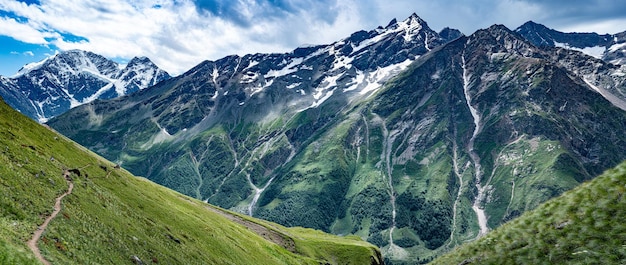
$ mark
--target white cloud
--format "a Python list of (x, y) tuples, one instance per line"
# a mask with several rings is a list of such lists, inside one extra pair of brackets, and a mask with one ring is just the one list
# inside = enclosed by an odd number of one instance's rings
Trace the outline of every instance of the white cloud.
[(557, 29), (566, 32), (596, 32), (600, 34), (604, 34), (606, 33), (613, 34), (626, 31), (626, 18), (622, 19), (613, 19), (601, 21), (588, 21), (579, 23), (575, 23), (561, 27), (557, 27)]
[(58, 37), (58, 34), (49, 32), (43, 32), (36, 29), (29, 25), (18, 22), (12, 18), (8, 18), (0, 17), (0, 35), (9, 36), (17, 40), (28, 43), (37, 44), (46, 44), (49, 42), (44, 38), (49, 38)]
[(27, 51), (23, 53), (24, 55), (31, 56), (31, 57), (35, 55), (34, 54), (32, 51)]
[[(328, 8), (336, 10), (338, 15), (330, 24), (308, 10), (298, 10), (292, 13), (285, 12), (283, 17), (254, 17), (266, 11), (267, 6), (261, 6), (252, 1), (239, 1), (239, 8), (246, 19), (254, 22), (247, 26), (204, 12), (200, 12), (192, 1), (162, 1), (158, 3), (159, 8), (153, 8), (155, 1), (129, 1), (119, 0), (103, 1), (97, 0), (41, 1), (41, 5), (28, 5), (14, 1), (0, 0), (0, 8), (14, 13), (28, 19), (28, 23), (21, 24), (11, 19), (0, 19), (0, 34), (9, 36), (24, 42), (38, 44), (52, 44), (61, 50), (80, 49), (92, 51), (108, 57), (127, 58), (134, 56), (147, 56), (161, 67), (175, 74), (180, 73), (207, 59), (215, 60), (230, 54), (241, 54), (263, 52), (286, 52), (303, 43), (328, 43), (346, 36), (361, 24), (357, 13), (350, 8), (356, 2), (344, 1)], [(80, 41), (63, 39), (68, 33), (88, 39)]]
[[(307, 0), (279, 2), (255, 0), (240, 0), (230, 3), (226, 9), (213, 12), (201, 9), (191, 0), (71, 0), (63, 1), (41, 0), (39, 5), (31, 5), (11, 0), (0, 0), (0, 9), (27, 19), (27, 23), (0, 16), (0, 34), (28, 43), (54, 45), (61, 50), (80, 49), (92, 51), (108, 57), (129, 59), (134, 56), (147, 56), (161, 67), (173, 74), (180, 74), (203, 60), (216, 60), (227, 55), (263, 52), (287, 52), (302, 44), (325, 44), (341, 39), (358, 30), (369, 30), (386, 23), (394, 17), (402, 20), (414, 12), (426, 20), (435, 31), (447, 26), (457, 28), (468, 34), (496, 23), (514, 28), (531, 19), (550, 27), (562, 28), (566, 25), (579, 29), (586, 25), (579, 23), (551, 25), (549, 21), (556, 21), (541, 2), (526, 0), (489, 0), (465, 1), (443, 0), (397, 0), (391, 3), (387, 0), (333, 0), (311, 1)], [(599, 22), (589, 27), (607, 28), (625, 24), (623, 19), (610, 22)], [(72, 35), (84, 38), (76, 40), (68, 37)], [(237, 14), (223, 14), (222, 11), (237, 12)], [(285, 6), (271, 6), (280, 2)]]

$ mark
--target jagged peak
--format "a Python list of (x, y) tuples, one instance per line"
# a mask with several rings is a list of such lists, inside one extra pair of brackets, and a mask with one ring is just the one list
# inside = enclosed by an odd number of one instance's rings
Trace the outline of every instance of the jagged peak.
[(449, 41), (453, 40), (462, 36), (465, 36), (460, 30), (447, 27), (445, 27), (438, 33), (444, 40)]
[(129, 71), (133, 71), (133, 69), (159, 69), (158, 66), (147, 57), (143, 56), (136, 56), (131, 59), (127, 64), (118, 64), (118, 68), (120, 72), (116, 75), (122, 75), (126, 72)]
[(401, 34), (405, 41), (408, 42), (417, 39), (419, 35), (437, 35), (437, 33), (433, 31), (429, 27), (426, 22), (414, 13), (403, 21), (398, 21), (394, 19), (384, 28), (380, 28), (380, 27), (376, 30), (378, 34), (387, 34), (392, 33), (397, 34)]
[(57, 69), (56, 71), (78, 72), (85, 71), (102, 74), (108, 76), (118, 70), (119, 64), (116, 62), (103, 56), (90, 51), (74, 49), (72, 50), (68, 50), (60, 53), (51, 60), (46, 63), (46, 65)]
[(140, 56), (138, 57), (134, 57), (129, 61), (128, 65), (141, 64), (149, 64), (153, 65), (154, 64), (148, 57), (144, 56)]
[(486, 29), (487, 31), (496, 33), (497, 32), (503, 32), (511, 33), (512, 31), (507, 27), (502, 24), (495, 24)]
[(524, 40), (524, 39), (514, 32), (512, 31), (507, 27), (501, 24), (495, 24), (485, 29), (482, 29), (477, 31), (473, 34), (470, 36), (478, 37), (483, 36), (487, 34), (496, 38), (504, 36), (513, 36), (517, 39)]
[(410, 24), (416, 23), (423, 24), (427, 23), (424, 20), (419, 17), (416, 13), (412, 13), (408, 18), (403, 21)]
[(514, 30), (517, 32), (519, 32), (525, 30), (550, 30), (549, 28), (542, 24), (534, 22), (535, 21), (529, 20)]
[(481, 47), (480, 49), (487, 51), (490, 53), (502, 53), (502, 52), (520, 55), (524, 57), (533, 57), (538, 56), (541, 52), (527, 40), (519, 34), (500, 24), (495, 24), (486, 29), (479, 30), (469, 36), (468, 43), (472, 43), (472, 46)]
[(133, 60), (146, 61), (146, 60), (149, 61), (150, 59), (148, 57), (144, 56), (136, 56), (132, 58), (131, 61)]
[(426, 22), (417, 15), (416, 13), (412, 13), (409, 17), (404, 20), (400, 22), (395, 18), (391, 20), (385, 28), (385, 29), (390, 30), (394, 30), (399, 28), (403, 28), (403, 27), (411, 29), (418, 28), (429, 28)]
[(133, 57), (127, 64), (120, 64), (101, 55), (88, 51), (77, 49), (72, 49), (58, 52), (40, 61), (31, 63), (25, 65), (14, 75), (10, 78), (18, 78), (43, 68), (51, 66), (56, 68), (59, 67), (71, 72), (82, 71), (81, 69), (91, 69), (91, 71), (99, 72), (105, 75), (114, 75), (115, 72), (121, 71), (130, 66), (142, 65), (150, 67), (159, 68), (148, 57), (142, 56)]
[(525, 41), (525, 39), (505, 26), (501, 24), (495, 24), (485, 29), (481, 29), (470, 35), (470, 38), (473, 39), (494, 38), (499, 39), (502, 37), (507, 36), (512, 36), (513, 38)]
[(62, 54), (72, 55), (70, 54), (84, 55), (87, 51), (82, 50), (78, 49), (70, 49), (72, 50), (63, 51), (58, 54), (64, 55)]
[(98, 54), (88, 51), (76, 49), (72, 49), (72, 50), (63, 51), (51, 56), (49, 62), (52, 63), (58, 60), (68, 60), (66, 59), (76, 60), (80, 61), (81, 59), (78, 58), (86, 58), (89, 60), (93, 60), (93, 59), (101, 61), (108, 61), (110, 60)]
[(534, 20), (530, 20), (526, 22), (521, 26), (519, 27), (523, 27), (538, 26), (545, 27), (544, 25), (533, 21)]

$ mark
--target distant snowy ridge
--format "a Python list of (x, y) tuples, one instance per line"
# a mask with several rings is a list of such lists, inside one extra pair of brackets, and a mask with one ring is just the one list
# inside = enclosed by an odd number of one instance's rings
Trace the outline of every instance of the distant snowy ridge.
[(0, 80), (0, 95), (11, 106), (26, 115), (40, 122), (44, 122), (53, 117), (61, 114), (71, 108), (99, 99), (108, 99), (122, 96), (143, 89), (170, 78), (168, 73), (160, 69), (146, 57), (135, 57), (125, 66), (101, 56), (90, 52), (78, 50), (72, 50), (53, 55), (41, 61), (27, 64), (20, 69), (16, 75)]
[(532, 21), (529, 21), (514, 30), (518, 33), (538, 47), (559, 47), (579, 51), (594, 57), (616, 65), (623, 65), (626, 61), (626, 31), (615, 34), (579, 33), (566, 33), (558, 31)]

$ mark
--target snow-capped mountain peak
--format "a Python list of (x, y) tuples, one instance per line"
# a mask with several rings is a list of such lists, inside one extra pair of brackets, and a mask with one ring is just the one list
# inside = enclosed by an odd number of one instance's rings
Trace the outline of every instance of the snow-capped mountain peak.
[[(232, 108), (235, 112), (249, 110), (256, 113), (258, 109), (275, 108), (284, 105), (293, 113), (318, 108), (343, 100), (356, 101), (368, 98), (381, 88), (385, 82), (406, 68), (414, 61), (434, 48), (445, 44), (449, 39), (443, 38), (436, 32), (430, 29), (424, 21), (416, 15), (403, 20), (393, 20), (389, 26), (366, 31), (358, 31), (346, 38), (326, 45), (302, 46), (288, 53), (278, 54), (251, 54), (243, 56), (228, 56), (216, 61), (205, 61), (178, 77), (176, 81), (160, 88), (176, 92), (158, 94), (159, 106), (153, 105), (154, 121), (171, 136), (178, 137), (180, 133), (193, 132), (203, 129), (212, 119), (213, 115), (222, 116), (221, 112)], [(147, 145), (154, 144), (163, 140), (163, 134), (158, 134)], [(455, 30), (447, 29), (448, 36), (456, 38), (460, 33)], [(134, 60), (128, 63), (127, 69), (133, 69)], [(184, 119), (170, 113), (184, 113)]]
[(121, 96), (151, 86), (162, 80), (170, 78), (169, 74), (159, 68), (146, 57), (135, 57), (125, 66), (94, 53), (80, 50), (70, 50), (53, 55), (41, 61), (28, 64), (21, 68), (16, 75), (0, 82), (0, 94), (11, 106), (34, 119), (43, 122), (76, 106), (98, 99), (106, 99)]
[(414, 13), (409, 17), (401, 22), (396, 19), (391, 20), (388, 25), (384, 28), (378, 28), (377, 31), (382, 37), (389, 34), (394, 34), (403, 33), (404, 41), (409, 42), (415, 40), (417, 36), (421, 34), (427, 36), (432, 30), (428, 27), (427, 23)]
[(114, 76), (118, 81), (116, 84), (116, 90), (119, 95), (124, 95), (128, 93), (128, 91), (136, 91), (154, 85), (169, 76), (166, 72), (160, 69), (148, 58), (143, 56), (141, 57), (135, 57), (120, 71)]
[(54, 58), (58, 53), (56, 54), (48, 57), (43, 59), (43, 60), (36, 62), (29, 63), (21, 67), (15, 75), (11, 76), (11, 78), (17, 78), (32, 71), (36, 70), (40, 68), (44, 65), (50, 60), (54, 59)]
[(413, 13), (411, 16), (399, 23), (398, 23), (400, 27), (405, 27), (411, 29), (419, 29), (424, 26), (428, 27), (426, 22), (420, 18), (417, 14)]

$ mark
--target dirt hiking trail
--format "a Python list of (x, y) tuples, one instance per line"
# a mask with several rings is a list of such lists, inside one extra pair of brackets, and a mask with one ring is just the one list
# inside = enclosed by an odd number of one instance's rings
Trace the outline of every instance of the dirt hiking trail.
[(47, 265), (51, 265), (42, 255), (39, 248), (38, 248), (37, 244), (41, 236), (49, 224), (51, 220), (57, 216), (61, 209), (61, 200), (72, 192), (73, 188), (73, 183), (70, 177), (70, 171), (65, 169), (63, 176), (66, 180), (69, 186), (67, 192), (63, 193), (63, 194), (56, 198), (56, 201), (54, 206), (54, 210), (51, 215), (47, 217), (42, 225), (37, 228), (32, 237), (27, 243), (28, 247), (29, 247), (40, 262)]

